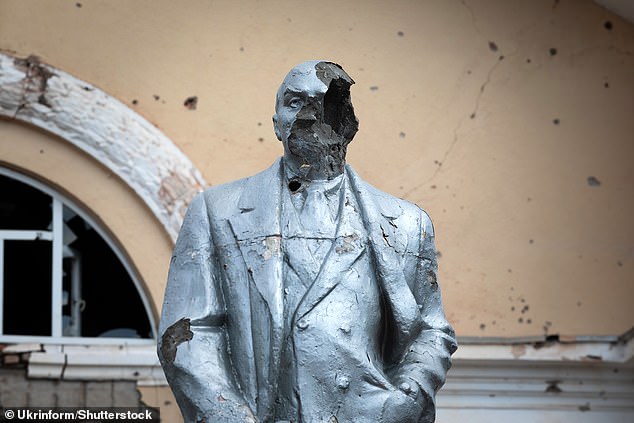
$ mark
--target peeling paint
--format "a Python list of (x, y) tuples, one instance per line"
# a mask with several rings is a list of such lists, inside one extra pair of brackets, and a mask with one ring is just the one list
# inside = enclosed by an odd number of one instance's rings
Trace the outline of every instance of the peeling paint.
[(515, 359), (519, 358), (526, 354), (526, 345), (524, 344), (517, 344), (512, 346), (511, 351), (511, 353)]
[(193, 333), (190, 329), (190, 319), (186, 318), (183, 318), (178, 321), (166, 329), (161, 339), (160, 352), (163, 359), (168, 363), (173, 363), (176, 357), (177, 349), (178, 345), (186, 341), (190, 341), (193, 337)]

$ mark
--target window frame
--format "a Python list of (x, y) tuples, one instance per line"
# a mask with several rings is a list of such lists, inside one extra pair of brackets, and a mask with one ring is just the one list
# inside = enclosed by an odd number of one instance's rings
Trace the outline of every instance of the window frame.
[[(45, 184), (19, 172), (0, 166), (0, 175), (13, 179), (37, 189), (51, 197), (52, 205), (52, 225), (51, 230), (0, 230), (0, 343), (21, 343), (103, 345), (148, 345), (155, 344), (157, 338), (156, 323), (150, 302), (142, 287), (138, 275), (114, 240), (84, 211), (76, 203)], [(151, 338), (79, 337), (65, 336), (61, 333), (63, 328), (62, 317), (63, 267), (63, 206), (67, 207), (89, 224), (106, 243), (113, 252), (128, 274), (133, 283), (142, 303), (151, 328)], [(52, 241), (51, 328), (51, 336), (15, 335), (8, 335), (3, 333), (4, 319), (4, 241), (21, 240), (36, 240), (36, 239)], [(114, 304), (113, 310), (117, 309)]]

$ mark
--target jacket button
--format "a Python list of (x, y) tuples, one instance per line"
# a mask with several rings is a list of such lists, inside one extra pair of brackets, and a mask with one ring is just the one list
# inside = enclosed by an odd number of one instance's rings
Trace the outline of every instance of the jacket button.
[(296, 325), (300, 330), (304, 330), (305, 329), (309, 326), (307, 321), (304, 319), (300, 319), (297, 323), (297, 325)]
[(351, 330), (350, 325), (346, 323), (345, 323), (341, 325), (339, 329), (345, 334), (350, 334)]
[(350, 381), (348, 377), (342, 377), (338, 379), (337, 383), (337, 387), (342, 390), (344, 390), (348, 388), (350, 384)]

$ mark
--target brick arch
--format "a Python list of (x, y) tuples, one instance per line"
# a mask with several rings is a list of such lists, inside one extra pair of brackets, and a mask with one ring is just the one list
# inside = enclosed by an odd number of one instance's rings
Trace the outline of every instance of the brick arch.
[(23, 60), (0, 52), (0, 116), (30, 124), (57, 135), (87, 153), (121, 178), (145, 203), (157, 218), (171, 238), (175, 240), (187, 206), (192, 197), (205, 186), (205, 180), (190, 160), (161, 132), (144, 118), (104, 91), (61, 70), (42, 63), (34, 55)]

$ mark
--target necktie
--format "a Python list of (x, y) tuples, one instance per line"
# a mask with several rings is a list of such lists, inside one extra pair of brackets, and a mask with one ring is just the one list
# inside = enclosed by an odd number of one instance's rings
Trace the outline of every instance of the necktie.
[(301, 211), (300, 216), (301, 226), (313, 236), (324, 236), (333, 237), (334, 224), (326, 197), (322, 191), (323, 187), (308, 186), (307, 191), (307, 196)]

